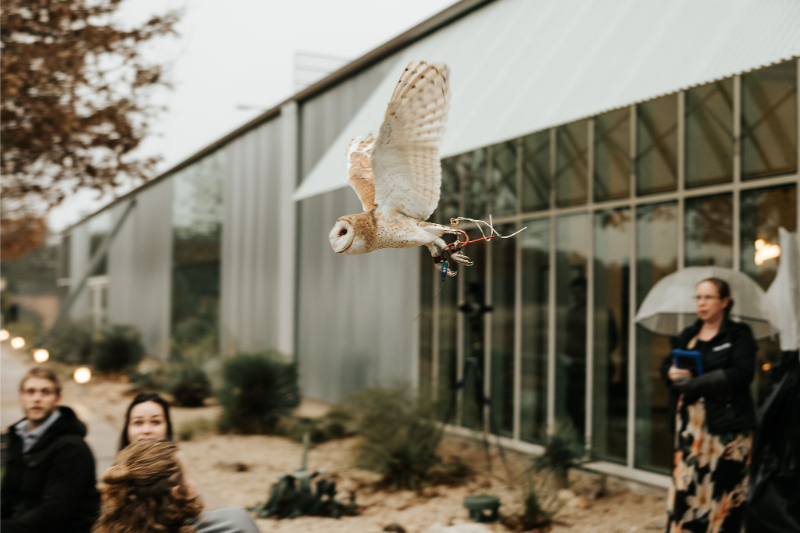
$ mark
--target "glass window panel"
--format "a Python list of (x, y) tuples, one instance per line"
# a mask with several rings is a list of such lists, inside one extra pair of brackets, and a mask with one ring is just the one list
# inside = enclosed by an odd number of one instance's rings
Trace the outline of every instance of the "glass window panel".
[(71, 235), (67, 234), (62, 239), (59, 254), (59, 269), (58, 278), (71, 278)]
[(685, 176), (687, 188), (732, 181), (733, 167), (733, 79), (729, 78), (687, 90), (685, 94)]
[(630, 176), (631, 172), (630, 149), (630, 108), (624, 108), (606, 113), (595, 118), (594, 151), (594, 195), (595, 201), (601, 201), (626, 197), (630, 195)]
[(551, 176), (550, 163), (550, 130), (545, 130), (527, 136), (522, 139), (522, 212), (528, 212), (548, 209), (550, 205)]
[(796, 59), (742, 75), (741, 80), (742, 104), (741, 129), (741, 148), (742, 176), (744, 180), (795, 172), (797, 168), (797, 67)]
[(471, 218), (483, 218), (487, 215), (488, 203), (487, 172), (487, 149), (479, 149), (472, 152), (455, 157), (464, 193), (464, 216)]
[(442, 179), (440, 199), (437, 210), (437, 217), (434, 219), (443, 224), (449, 224), (450, 219), (460, 216), (461, 212), (461, 191), (460, 178), (458, 168), (458, 156), (445, 159), (441, 161), (442, 173)]
[(685, 200), (685, 266), (718, 266), (732, 268), (733, 264), (732, 249), (732, 197), (730, 193), (696, 198), (689, 198)]
[(741, 269), (759, 283), (763, 289), (767, 290), (775, 278), (780, 259), (779, 227), (791, 232), (796, 231), (796, 203), (797, 186), (790, 185), (741, 192), (740, 202), (741, 222)]
[(428, 394), (432, 385), (433, 341), (433, 288), (435, 272), (431, 265), (431, 259), (430, 252), (425, 248), (420, 248), (420, 286), (419, 299), (420, 303), (419, 332), (420, 337), (419, 346), (419, 367), (418, 371), (419, 387), (423, 394)]
[(522, 336), (521, 387), (521, 421), (520, 436), (522, 440), (539, 443), (545, 442), (547, 427), (548, 312), (549, 292), (549, 259), (550, 225), (549, 219), (538, 219), (524, 222), (528, 229), (515, 238), (520, 239), (522, 270)]
[(514, 140), (498, 144), (491, 147), (492, 164), (491, 169), (492, 191), (492, 216), (497, 217), (517, 214), (517, 146), (518, 142)]
[(636, 172), (637, 194), (641, 195), (676, 190), (677, 183), (677, 94), (669, 95), (637, 105), (636, 144)]
[(594, 320), (593, 417), (592, 443), (595, 453), (600, 457), (621, 462), (625, 461), (627, 452), (628, 362), (629, 300), (631, 212), (628, 208), (598, 212), (594, 216)]
[[(441, 287), (441, 291), (438, 298), (439, 308), (438, 341), (439, 345), (438, 358), (438, 399), (447, 401), (449, 406), (449, 401), (453, 399), (454, 388), (457, 381), (457, 345), (458, 331), (457, 327), (458, 315), (458, 283), (456, 278), (448, 278)], [(437, 285), (441, 283), (441, 276), (439, 275)], [(427, 266), (432, 270), (430, 259)]]
[[(112, 220), (110, 211), (105, 211), (90, 219), (88, 226), (90, 236), (89, 249), (89, 260), (91, 261), (106, 240), (111, 230)], [(108, 270), (107, 253), (106, 255), (92, 273), (92, 276), (108, 275)]]
[[(668, 414), (668, 404), (669, 390), (659, 374), (661, 362), (671, 349), (669, 337), (654, 334), (645, 328), (636, 325), (636, 368), (635, 467), (668, 473), (672, 465), (672, 438), (669, 431)], [(636, 303), (638, 308), (654, 285), (664, 277), (676, 271), (678, 263), (678, 211), (676, 202), (639, 206), (636, 213)]]
[(178, 173), (173, 179), (174, 193), (173, 212), (172, 336), (176, 350), (209, 350), (214, 352), (218, 349), (221, 243), (223, 208), (222, 197), (223, 151), (218, 151)]
[[(751, 276), (766, 291), (774, 281), (782, 257), (780, 253), (779, 227), (791, 232), (797, 232), (797, 185), (789, 185), (741, 192), (741, 270)], [(771, 382), (768, 378), (768, 371), (782, 356), (779, 343), (770, 338), (759, 342), (758, 363), (755, 386), (757, 404), (762, 404), (771, 390)]]
[(587, 284), (586, 273), (588, 261), (586, 254), (589, 245), (588, 216), (583, 214), (558, 217), (557, 221), (556, 276), (556, 366), (555, 414), (557, 423), (571, 425), (582, 439), (585, 431), (586, 389), (586, 335), (587, 313)]
[[(513, 434), (514, 405), (514, 326), (515, 303), (516, 241), (512, 239), (495, 239), (491, 241), (490, 250), (492, 258), (492, 305), (491, 368), (490, 412), (491, 432), (509, 437)], [(505, 225), (497, 228), (501, 234), (512, 234), (516, 229), (514, 225)]]
[(587, 203), (588, 171), (588, 120), (583, 120), (557, 128), (557, 137), (556, 141), (557, 151), (556, 182), (556, 205), (560, 207)]
[[(468, 248), (469, 257), (474, 261), (474, 266), (463, 269), (459, 275), (464, 278), (464, 299), (459, 308), (463, 316), (464, 332), (464, 382), (462, 402), (462, 426), (474, 429), (483, 429), (483, 412), (481, 400), (484, 396), (485, 357), (484, 348), (485, 315), (491, 308), (486, 303), (486, 292), (485, 288), (486, 278), (485, 268), (487, 257), (485, 245), (477, 244)], [(480, 238), (480, 233), (476, 230), (467, 231), (470, 239)]]

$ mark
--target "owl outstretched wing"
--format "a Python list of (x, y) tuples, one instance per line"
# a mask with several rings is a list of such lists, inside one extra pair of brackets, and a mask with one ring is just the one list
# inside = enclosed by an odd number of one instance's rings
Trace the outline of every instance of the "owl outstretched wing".
[(449, 68), (442, 63), (430, 64), (420, 61), (414, 61), (409, 64), (400, 78), (389, 103), (371, 157), (374, 174), (375, 201), (378, 211), (385, 212), (396, 209), (408, 216), (425, 221), (437, 207), (441, 189), (441, 169), (439, 155), (439, 146), (443, 136), (448, 115), (450, 98), (449, 83)]
[(359, 137), (354, 137), (349, 144), (347, 151), (347, 159), (349, 183), (358, 196), (362, 204), (364, 211), (369, 211), (373, 209), (375, 205), (375, 192), (371, 159), (371, 154), (375, 144), (375, 140), (371, 133), (367, 135)]

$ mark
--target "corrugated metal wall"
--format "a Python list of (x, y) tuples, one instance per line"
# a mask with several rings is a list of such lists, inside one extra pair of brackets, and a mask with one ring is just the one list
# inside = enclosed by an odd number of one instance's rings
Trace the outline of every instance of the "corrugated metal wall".
[[(108, 317), (110, 323), (129, 324), (138, 328), (148, 354), (160, 358), (166, 358), (169, 350), (170, 304), (172, 256), (172, 211), (173, 185), (171, 180), (167, 179), (144, 190), (137, 197), (137, 205), (131, 212), (111, 245), (108, 262), (109, 288)], [(113, 222), (117, 222), (129, 203), (121, 202), (112, 208)]]
[[(299, 210), (298, 249), (297, 353), (303, 395), (328, 402), (339, 401), (347, 392), (368, 386), (395, 381), (411, 382), (416, 331), (418, 250), (384, 250), (361, 256), (338, 256), (331, 249), (326, 235), (339, 216), (362, 211), (360, 204), (353, 190), (344, 189), (301, 201)], [(389, 58), (301, 107), (301, 176), (307, 175), (331, 143), (394, 64), (393, 58)], [(342, 173), (346, 169), (344, 154), (346, 146), (342, 146)]]
[[(86, 222), (72, 229), (71, 234), (70, 259), (71, 265), (70, 269), (71, 287), (76, 288), (89, 266), (89, 221)], [(89, 311), (89, 300), (88, 291), (84, 289), (72, 306), (69, 312), (70, 318), (74, 320), (82, 320), (88, 317)]]
[(281, 223), (279, 204), (280, 182), (280, 119), (275, 119), (227, 144), (225, 157), (226, 165), (223, 196), (225, 204), (222, 240), (222, 248), (220, 321), (222, 354), (228, 355), (236, 351), (260, 351), (276, 348), (277, 330), (277, 315), (283, 311), (276, 307), (278, 287), (278, 229)]

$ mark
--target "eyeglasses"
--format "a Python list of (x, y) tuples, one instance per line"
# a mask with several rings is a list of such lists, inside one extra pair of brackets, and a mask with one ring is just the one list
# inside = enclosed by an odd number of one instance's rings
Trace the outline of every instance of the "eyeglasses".
[(698, 296), (694, 296), (694, 299), (699, 302), (704, 301), (708, 301), (716, 299), (722, 299), (718, 296), (700, 295)]

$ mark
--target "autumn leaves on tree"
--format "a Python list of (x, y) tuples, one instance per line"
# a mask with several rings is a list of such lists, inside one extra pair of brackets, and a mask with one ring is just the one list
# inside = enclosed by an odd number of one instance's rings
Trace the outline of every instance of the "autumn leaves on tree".
[(142, 54), (143, 45), (157, 37), (172, 34), (179, 15), (175, 12), (153, 17), (136, 27), (124, 29), (113, 21), (123, 0), (5, 0), (0, 17), (2, 52), (0, 88), (2, 134), (2, 261), (12, 260), (39, 246), (46, 235), (44, 220), (47, 210), (61, 202), (68, 194), (84, 188), (107, 191), (127, 179), (148, 180), (158, 159), (136, 157), (134, 152), (148, 132), (150, 120), (159, 109), (151, 103), (152, 88), (164, 85), (162, 66), (148, 62)]

